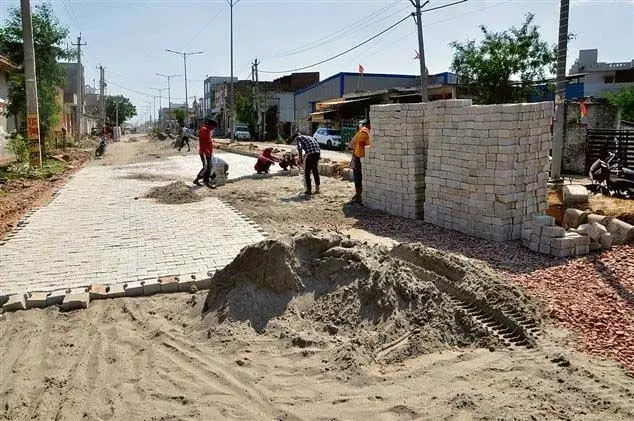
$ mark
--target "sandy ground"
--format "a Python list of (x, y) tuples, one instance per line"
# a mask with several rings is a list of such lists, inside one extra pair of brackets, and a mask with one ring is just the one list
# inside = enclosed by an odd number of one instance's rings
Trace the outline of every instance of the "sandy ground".
[[(52, 308), (0, 315), (0, 420), (79, 420), (204, 420), (227, 419), (264, 420), (473, 420), (511, 419), (526, 420), (625, 420), (634, 418), (634, 380), (613, 361), (594, 358), (576, 351), (577, 335), (547, 324), (536, 349), (483, 349), (470, 347), (421, 355), (398, 363), (371, 363), (355, 371), (333, 369), (325, 357), (330, 349), (302, 345), (247, 329), (229, 339), (212, 331), (201, 316), (206, 292), (94, 301), (87, 310), (63, 314)], [(419, 222), (390, 217), (359, 207), (345, 205), (353, 193), (351, 184), (324, 177), (321, 195), (308, 200), (297, 195), (303, 190), (299, 177), (277, 177), (269, 179), (240, 181), (206, 193), (223, 198), (262, 225), (273, 236), (301, 231), (310, 227), (328, 228), (362, 241), (387, 244), (397, 241), (422, 241), (428, 245), (484, 261), (504, 275), (518, 276), (566, 264), (565, 260), (537, 256), (512, 243), (501, 246), (483, 241), (469, 239)], [(156, 158), (157, 146), (144, 142), (111, 145), (101, 164), (120, 164)], [(161, 147), (159, 155), (173, 153)]]

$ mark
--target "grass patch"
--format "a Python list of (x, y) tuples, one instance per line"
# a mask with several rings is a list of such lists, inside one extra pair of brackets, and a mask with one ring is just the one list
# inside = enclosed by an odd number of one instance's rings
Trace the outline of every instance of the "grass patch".
[(64, 172), (66, 168), (65, 165), (55, 160), (48, 160), (43, 164), (42, 168), (31, 168), (28, 163), (22, 163), (16, 162), (1, 166), (0, 167), (0, 178), (8, 180), (33, 179), (33, 180), (42, 179), (47, 179)]

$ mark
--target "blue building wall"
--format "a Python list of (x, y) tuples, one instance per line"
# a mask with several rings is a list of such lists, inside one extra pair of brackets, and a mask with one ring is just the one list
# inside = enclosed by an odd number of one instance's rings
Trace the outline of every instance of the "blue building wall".
[[(538, 85), (534, 88), (536, 92), (530, 95), (528, 99), (530, 103), (537, 102), (550, 101), (554, 101), (554, 95), (552, 92), (548, 92), (548, 87), (544, 84), (542, 85)], [(580, 99), (584, 97), (584, 83), (568, 83), (566, 90), (566, 99)]]

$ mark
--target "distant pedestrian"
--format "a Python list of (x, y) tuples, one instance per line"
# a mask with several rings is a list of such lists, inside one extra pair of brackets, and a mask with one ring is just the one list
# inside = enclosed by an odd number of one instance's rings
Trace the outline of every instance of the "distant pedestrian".
[(186, 143), (188, 150), (186, 151), (190, 152), (191, 151), (190, 142), (190, 137), (192, 133), (189, 128), (183, 126), (182, 129), (181, 141), (178, 149), (179, 153), (181, 150), (185, 145)]
[(268, 173), (271, 166), (275, 163), (281, 161), (277, 157), (273, 156), (272, 153), (273, 148), (265, 148), (259, 156), (256, 163), (254, 167), (255, 171), (259, 174)]
[(359, 129), (350, 142), (349, 147), (352, 151), (351, 167), (353, 170), (353, 177), (355, 188), (355, 194), (352, 199), (353, 202), (362, 203), (362, 169), (361, 160), (365, 155), (365, 148), (370, 145), (370, 136), (369, 123), (366, 119), (359, 122)]
[[(304, 194), (308, 196), (312, 194), (310, 173), (312, 173), (315, 181), (315, 194), (320, 194), (320, 180), (318, 166), (320, 158), (320, 148), (317, 140), (313, 137), (296, 132), (293, 136), (293, 141), (297, 143), (298, 159), (300, 165), (304, 164), (305, 190)], [(305, 163), (303, 157), (303, 151), (306, 154)]]
[(213, 120), (206, 120), (204, 124), (199, 131), (198, 135), (199, 141), (199, 153), (203, 166), (193, 183), (200, 186), (200, 180), (202, 179), (204, 184), (211, 188), (215, 188), (210, 182), (211, 173), (213, 166), (212, 155), (213, 157), (213, 132), (217, 126), (217, 123)]

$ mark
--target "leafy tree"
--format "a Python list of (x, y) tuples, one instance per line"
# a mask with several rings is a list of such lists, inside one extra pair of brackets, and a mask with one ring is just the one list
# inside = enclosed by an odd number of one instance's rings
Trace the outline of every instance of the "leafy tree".
[(238, 92), (236, 95), (236, 115), (237, 121), (241, 122), (247, 125), (252, 133), (253, 132), (257, 121), (257, 118), (252, 101), (252, 98), (244, 95)]
[(549, 44), (541, 39), (537, 26), (533, 24), (534, 14), (528, 14), (520, 28), (514, 27), (502, 32), (492, 32), (485, 26), (480, 26), (484, 39), (478, 44), (473, 40), (462, 43), (454, 41), (449, 45), (455, 50), (451, 67), (459, 76), (462, 83), (467, 86), (477, 102), (482, 104), (507, 103), (524, 100), (532, 90), (534, 82), (545, 78), (547, 72), (555, 73), (557, 53), (556, 46)]
[[(60, 24), (52, 9), (50, 3), (40, 3), (35, 6), (32, 14), (39, 112), (41, 137), (43, 141), (47, 139), (50, 132), (59, 122), (59, 115), (61, 107), (57, 100), (57, 88), (65, 86), (65, 68), (58, 61), (63, 60), (69, 60), (74, 58), (74, 53), (63, 47), (66, 43), (69, 32), (67, 28)], [(7, 19), (0, 28), (0, 54), (5, 55), (16, 64), (23, 65), (24, 60), (23, 47), (23, 35), (21, 9), (17, 7), (10, 10)], [(9, 72), (9, 101), (8, 114), (20, 117), (25, 124), (26, 111), (26, 100), (24, 74), (21, 69)]]
[(619, 91), (607, 94), (607, 97), (610, 102), (611, 103), (617, 106), (621, 109), (621, 119), (629, 121), (634, 121), (634, 86), (630, 86), (628, 87), (622, 87)]
[(120, 125), (137, 115), (136, 107), (132, 104), (130, 100), (122, 95), (116, 96), (108, 96), (106, 99), (106, 118), (108, 122), (113, 125), (117, 122), (117, 105), (118, 103), (118, 121)]
[(187, 115), (185, 110), (183, 109), (176, 109), (172, 111), (172, 113), (180, 126), (184, 126), (185, 125), (186, 117)]

